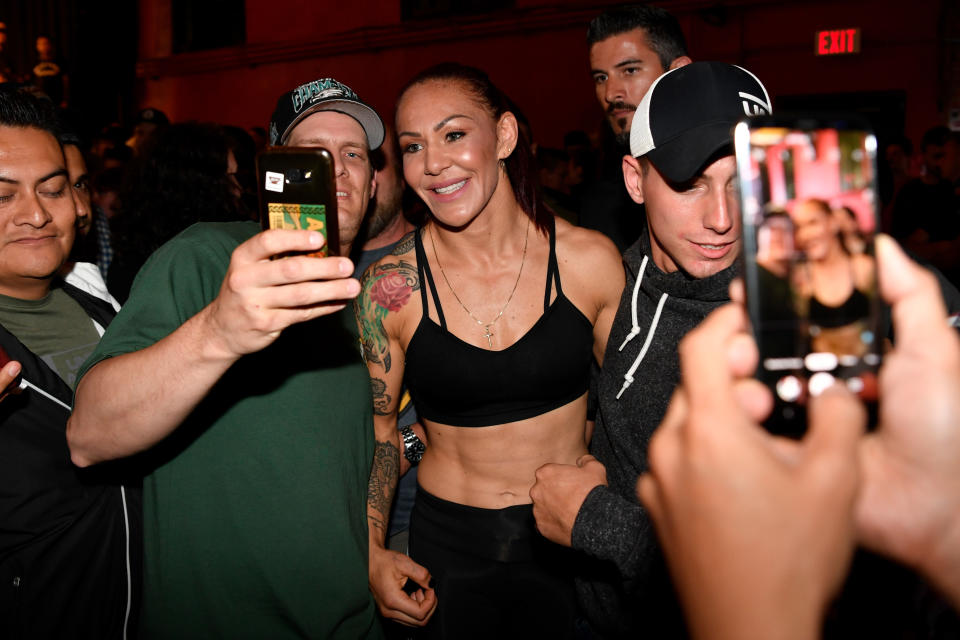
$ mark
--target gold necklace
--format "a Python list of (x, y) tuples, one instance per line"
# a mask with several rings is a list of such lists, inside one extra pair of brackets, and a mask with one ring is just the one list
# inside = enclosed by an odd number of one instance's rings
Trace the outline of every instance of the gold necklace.
[(444, 280), (457, 301), (464, 310), (478, 325), (482, 326), (485, 330), (484, 336), (488, 342), (488, 347), (492, 349), (492, 340), (493, 334), (491, 330), (492, 326), (500, 319), (513, 297), (519, 283), (525, 261), (528, 242), (530, 221), (528, 217), (528, 222), (525, 233), (525, 239), (521, 263), (517, 278), (512, 290), (507, 300), (494, 319), (488, 322), (484, 322), (477, 318), (464, 304), (455, 291), (448, 279), (440, 261), (431, 224), (430, 231), (430, 238), (437, 262)]

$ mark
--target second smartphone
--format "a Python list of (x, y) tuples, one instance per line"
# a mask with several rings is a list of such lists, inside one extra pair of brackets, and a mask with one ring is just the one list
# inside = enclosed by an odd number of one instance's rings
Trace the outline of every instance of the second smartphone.
[(775, 406), (767, 425), (772, 432), (797, 437), (806, 430), (806, 401), (836, 382), (843, 384), (875, 411), (883, 332), (873, 239), (877, 229), (876, 139), (864, 122), (852, 117), (803, 116), (791, 117), (750, 117), (737, 124), (734, 136), (743, 226), (743, 273), (748, 311), (760, 354), (757, 377), (772, 390)]

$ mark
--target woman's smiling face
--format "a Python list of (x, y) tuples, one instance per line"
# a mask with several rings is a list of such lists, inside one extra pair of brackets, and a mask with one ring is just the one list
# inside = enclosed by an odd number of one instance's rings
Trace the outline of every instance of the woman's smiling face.
[(429, 80), (413, 86), (402, 95), (398, 104), (396, 121), (405, 179), (427, 205), (436, 219), (445, 225), (458, 228), (466, 225), (482, 212), (498, 189), (510, 190), (509, 183), (498, 161), (507, 156), (516, 144), (515, 119), (507, 113), (497, 121), (469, 90), (465, 83), (454, 80)]

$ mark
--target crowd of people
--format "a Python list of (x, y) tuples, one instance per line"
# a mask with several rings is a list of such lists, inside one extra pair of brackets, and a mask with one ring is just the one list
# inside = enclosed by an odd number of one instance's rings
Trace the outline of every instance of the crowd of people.
[[(606, 118), (607, 149), (595, 155), (586, 135), (571, 131), (562, 150), (536, 146), (524, 115), (483, 70), (451, 62), (430, 66), (403, 86), (390, 124), (340, 79), (318, 78), (281, 94), (265, 131), (169, 120), (156, 108), (141, 111), (131, 132), (110, 126), (86, 146), (56, 111), (63, 101), (13, 82), (0, 87), (0, 510), (0, 636), (48, 638), (532, 638), (957, 637), (960, 627), (960, 377), (960, 339), (948, 320), (960, 311), (956, 274), (957, 136), (936, 128), (923, 139), (924, 171), (915, 179), (890, 146), (886, 155), (897, 188), (885, 194), (889, 226), (924, 267), (881, 234), (872, 253), (838, 207), (808, 199), (771, 223), (762, 251), (775, 278), (783, 243), (797, 243), (811, 256), (804, 299), (831, 309), (862, 290), (860, 263), (876, 264), (894, 328), (879, 380), (879, 421), (868, 434), (866, 409), (842, 384), (812, 395), (807, 435), (797, 441), (773, 436), (761, 426), (773, 403), (770, 390), (753, 377), (760, 356), (746, 317), (740, 271), (743, 241), (731, 128), (745, 116), (771, 113), (774, 100), (753, 72), (724, 62), (691, 61), (679, 23), (663, 9), (637, 5), (608, 9), (587, 30), (592, 78)], [(253, 156), (262, 145), (327, 148), (334, 160), (340, 252), (328, 257), (310, 257), (325, 241), (316, 230), (260, 230)]]

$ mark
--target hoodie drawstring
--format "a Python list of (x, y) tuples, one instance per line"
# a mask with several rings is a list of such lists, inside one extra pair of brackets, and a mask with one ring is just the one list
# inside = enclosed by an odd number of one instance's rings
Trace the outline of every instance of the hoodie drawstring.
[[(653, 339), (663, 308), (669, 294), (663, 293), (660, 298), (644, 343), (637, 357), (630, 368), (624, 376), (624, 382), (616, 397), (617, 401), (634, 381), (634, 374), (644, 358)], [(644, 256), (633, 291), (631, 311), (632, 328), (618, 350), (621, 351), (640, 331), (637, 315), (637, 302), (643, 276), (649, 257)]]
[(632, 303), (631, 310), (632, 328), (617, 351), (622, 351), (629, 341), (639, 334), (640, 330), (637, 315), (637, 300), (645, 269), (648, 262), (648, 257), (644, 256), (640, 266), (637, 279), (632, 294)]
[(18, 387), (22, 390), (29, 388), (39, 393), (48, 399), (59, 405), (68, 411), (72, 411), (72, 407), (66, 404), (54, 396), (32, 383), (21, 377), (21, 380)]

